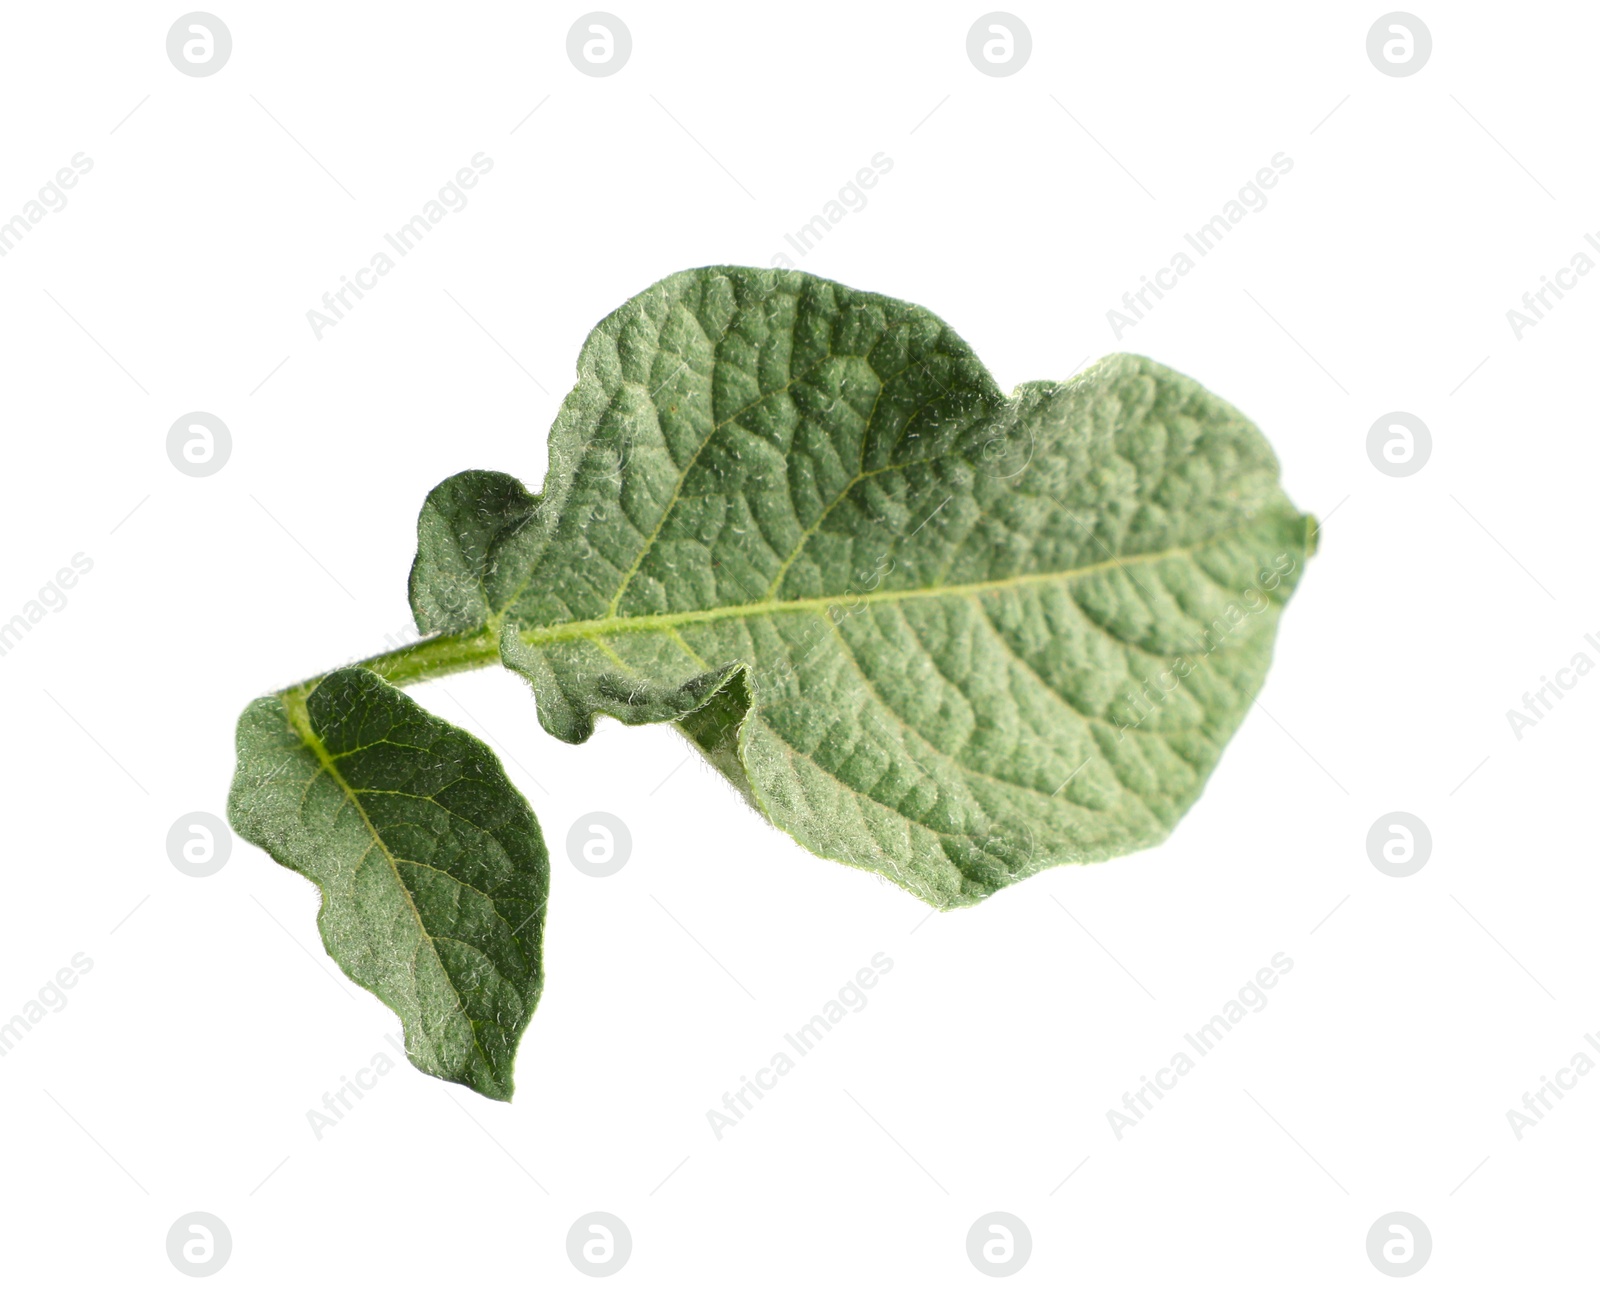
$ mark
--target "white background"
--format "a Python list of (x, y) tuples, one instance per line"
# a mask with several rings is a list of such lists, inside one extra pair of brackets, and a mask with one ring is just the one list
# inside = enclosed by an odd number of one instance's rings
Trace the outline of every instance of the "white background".
[[(634, 51), (617, 76), (580, 76), (564, 46), (581, 6), (217, 4), (234, 52), (216, 76), (180, 76), (163, 44), (179, 5), (10, 6), (0, 42), (0, 220), (83, 151), (94, 169), (0, 264), (5, 469), (0, 620), (16, 612), (78, 551), (94, 568), (0, 664), (6, 825), (0, 1017), (84, 951), (95, 967), (1, 1062), (0, 1268), (14, 1287), (178, 1286), (165, 1233), (188, 1210), (220, 1215), (235, 1247), (215, 1286), (591, 1285), (567, 1260), (566, 1231), (587, 1210), (622, 1216), (635, 1246), (616, 1286), (981, 1286), (965, 1238), (978, 1215), (1004, 1209), (1028, 1224), (1034, 1253), (1014, 1285), (1340, 1287), (1387, 1284), (1365, 1255), (1367, 1228), (1388, 1210), (1421, 1216), (1435, 1245), (1418, 1285), (1500, 1287), (1590, 1276), (1599, 1072), (1517, 1141), (1505, 1115), (1597, 1030), (1593, 728), (1600, 675), (1517, 740), (1504, 715), (1600, 631), (1592, 578), (1597, 276), (1516, 340), (1504, 314), (1600, 231), (1593, 141), (1600, 14), (1587, 5), (1427, 6), (1433, 57), (1411, 78), (1380, 76), (1364, 51), (1379, 5), (1024, 5), (1033, 57), (1016, 76), (980, 76), (964, 49), (981, 4), (619, 5)], [(500, 1106), (401, 1066), (318, 1142), (305, 1113), (382, 1048), (394, 1016), (340, 974), (317, 942), (314, 888), (241, 841), (214, 878), (179, 874), (164, 839), (182, 813), (225, 810), (236, 715), (251, 698), (400, 637), (417, 508), (433, 483), (469, 466), (543, 477), (546, 431), (591, 325), (669, 271), (707, 263), (763, 264), (879, 151), (894, 169), (799, 267), (929, 306), (972, 343), (1005, 388), (1131, 348), (1193, 375), (1259, 423), (1279, 452), (1290, 497), (1326, 519), (1321, 548), (1284, 619), (1271, 679), (1198, 804), (1163, 847), (1091, 868), (1060, 868), (943, 917), (874, 877), (809, 856), (753, 815), (669, 728), (602, 728), (578, 749), (544, 736), (522, 683), (495, 671), (418, 688), (424, 704), (492, 741), (543, 823), (553, 862), (544, 1000), (521, 1045), (516, 1101)], [(896, 965), (849, 1020), (720, 1142), (705, 1115), (878, 950)], [(1261, 209), (1119, 342), (1105, 315), (1279, 151), (1295, 163)], [(1105, 1115), (1280, 950), (1295, 966), (1255, 1013), (1120, 1142)], [(495, 165), (459, 210), (320, 341), (305, 316), (478, 151)], [(571, 822), (598, 809), (629, 823), (635, 854), (613, 879), (581, 876), (563, 854)], [(1386, 877), (1367, 859), (1367, 829), (1393, 809), (1427, 821), (1434, 854), (1414, 878)], [(1366, 457), (1368, 427), (1396, 408), (1428, 423), (1434, 454), (1415, 476), (1387, 478)], [(189, 479), (166, 459), (168, 426), (192, 409), (222, 417), (234, 441), (224, 470)]]

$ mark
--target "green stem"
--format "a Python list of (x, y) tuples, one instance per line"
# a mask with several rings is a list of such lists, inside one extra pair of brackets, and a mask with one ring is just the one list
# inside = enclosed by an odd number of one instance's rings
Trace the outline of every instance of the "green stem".
[[(367, 668), (395, 686), (401, 687), (464, 671), (499, 663), (500, 658), (496, 633), (487, 627), (471, 633), (437, 636), (358, 661), (355, 666)], [(306, 680), (280, 693), (292, 703), (301, 702), (323, 679), (324, 674)]]
[(487, 627), (469, 634), (447, 635), (428, 639), (364, 660), (359, 663), (398, 687), (500, 662), (498, 633)]

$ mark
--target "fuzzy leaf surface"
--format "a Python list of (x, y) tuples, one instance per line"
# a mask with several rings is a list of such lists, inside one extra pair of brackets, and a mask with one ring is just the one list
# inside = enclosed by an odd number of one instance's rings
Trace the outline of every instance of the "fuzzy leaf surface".
[[(1105, 859), (1159, 842), (1194, 801), (1264, 681), (1281, 612), (1315, 546), (1316, 527), (1281, 491), (1274, 452), (1248, 419), (1190, 379), (1138, 355), (1111, 355), (1069, 382), (1030, 382), (1006, 397), (967, 345), (927, 309), (799, 273), (722, 267), (674, 274), (601, 321), (581, 351), (578, 380), (553, 425), (544, 492), (502, 526), (492, 523), (508, 477), (476, 472), (445, 483), (456, 524), (423, 528), (412, 592), (420, 626), (444, 625), (433, 605), (465, 606), (446, 625), (496, 636), (503, 661), (532, 684), (542, 725), (564, 741), (586, 740), (599, 713), (630, 723), (674, 721), (770, 820), (815, 853), (882, 873), (935, 906), (968, 904), (1049, 865)], [(449, 585), (429, 573), (455, 560)], [(488, 557), (451, 557), (448, 543)]]
[(234, 830), (316, 884), (323, 894), (318, 922), (325, 948), (352, 980), (379, 996), (402, 1019), (408, 1056), (419, 1069), (498, 1099), (510, 1099), (515, 1047), (537, 1004), (542, 982), (540, 950), (549, 877), (547, 852), (536, 819), (489, 749), (474, 737), (429, 714), (399, 690), (360, 666), (329, 673), (312, 690), (258, 699), (243, 713), (237, 732), (238, 764), (228, 808)]

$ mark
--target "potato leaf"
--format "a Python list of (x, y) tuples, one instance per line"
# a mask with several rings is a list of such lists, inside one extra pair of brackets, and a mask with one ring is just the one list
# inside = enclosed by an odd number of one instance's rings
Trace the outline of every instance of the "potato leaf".
[(510, 1099), (515, 1047), (536, 1006), (542, 982), (540, 951), (549, 877), (547, 853), (537, 821), (490, 751), (476, 738), (428, 714), (410, 698), (366, 669), (349, 666), (326, 676), (310, 690), (257, 700), (244, 713), (238, 727), (238, 767), (228, 807), (236, 831), (315, 883), (323, 894), (318, 923), (328, 952), (354, 981), (378, 995), (402, 1019), (408, 1056), (419, 1069), (501, 1099)]
[[(451, 595), (477, 612), (451, 621), (452, 630), (494, 634), (504, 663), (532, 683), (543, 727), (565, 741), (586, 740), (599, 713), (630, 723), (676, 720), (770, 820), (815, 853), (878, 871), (938, 907), (972, 902), (1047, 865), (1112, 857), (1160, 841), (1194, 800), (1264, 680), (1280, 611), (1314, 546), (1314, 525), (1284, 497), (1273, 452), (1253, 424), (1193, 381), (1140, 356), (1112, 356), (1069, 383), (1031, 382), (1006, 399), (968, 347), (928, 310), (798, 273), (713, 267), (674, 275), (625, 305), (593, 330), (553, 432), (543, 500), (495, 530), (491, 521), (515, 482), (481, 471), (449, 479), (428, 499), (412, 591), (420, 626), (435, 623), (430, 607)], [(426, 573), (452, 564), (470, 573), (451, 582)], [(483, 561), (451, 557), (456, 549), (493, 553)]]
[(539, 998), (548, 861), (536, 819), (484, 744), (418, 708), (397, 686), (499, 662), (530, 682), (542, 726), (565, 742), (587, 740), (599, 714), (630, 724), (673, 722), (767, 819), (815, 853), (880, 873), (938, 908), (969, 904), (1048, 866), (1106, 859), (1162, 840), (1194, 801), (1265, 680), (1280, 615), (1316, 545), (1316, 525), (1284, 496), (1271, 447), (1240, 413), (1189, 379), (1141, 356), (1112, 355), (1068, 382), (1028, 382), (1007, 398), (965, 343), (928, 310), (800, 273), (721, 267), (677, 273), (625, 304), (592, 331), (553, 429), (542, 493), (498, 471), (465, 471), (434, 488), (420, 514), (409, 596), (424, 640), (254, 702), (241, 717), (230, 817), (239, 833), (321, 887), (323, 944), (346, 972), (400, 1014), (414, 1064), (497, 1099), (511, 1096), (513, 1052)]

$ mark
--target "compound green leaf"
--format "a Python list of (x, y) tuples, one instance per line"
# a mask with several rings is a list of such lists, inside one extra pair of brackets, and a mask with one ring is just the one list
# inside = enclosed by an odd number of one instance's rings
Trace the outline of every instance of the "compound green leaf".
[(314, 882), (323, 894), (318, 923), (326, 949), (352, 979), (382, 999), (402, 1019), (408, 1056), (423, 1071), (500, 1099), (510, 1099), (515, 1047), (537, 1004), (542, 983), (541, 942), (549, 878), (548, 857), (537, 821), (489, 749), (474, 737), (432, 716), (397, 689), (362, 667), (347, 667), (329, 674), (307, 692), (302, 688), (255, 701), (241, 716), (237, 733), (238, 764), (229, 802), (230, 822), (239, 834)]
[(434, 492), (424, 513), (411, 591), (419, 625), (498, 641), (502, 661), (530, 681), (544, 728), (566, 741), (586, 740), (599, 713), (628, 723), (674, 721), (771, 821), (816, 853), (881, 873), (938, 907), (970, 903), (1047, 866), (1104, 859), (1159, 842), (1196, 798), (1264, 681), (1281, 612), (1315, 546), (1316, 526), (1284, 496), (1270, 445), (1239, 412), (1184, 376), (1140, 356), (1112, 355), (1069, 382), (1033, 382), (1006, 398), (966, 344), (928, 310), (799, 273), (720, 267), (675, 274), (629, 302), (592, 331), (551, 434), (548, 477), (537, 501), (491, 472), (457, 476)]

